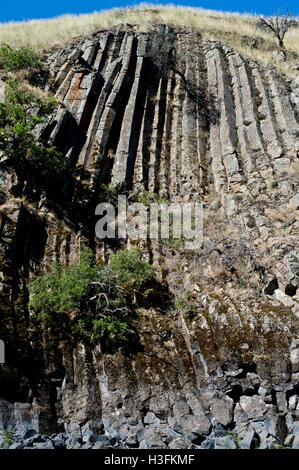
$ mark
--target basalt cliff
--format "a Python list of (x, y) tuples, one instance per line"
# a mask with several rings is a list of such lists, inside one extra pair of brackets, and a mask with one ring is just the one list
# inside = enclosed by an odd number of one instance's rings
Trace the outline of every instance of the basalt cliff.
[[(298, 221), (299, 197), (299, 83), (278, 75), (275, 70), (250, 61), (226, 44), (205, 39), (197, 32), (163, 26), (148, 32), (139, 32), (128, 26), (98, 32), (90, 37), (80, 38), (62, 50), (52, 50), (45, 59), (45, 73), (36, 79), (40, 87), (53, 92), (60, 105), (49, 121), (38, 129), (38, 138), (53, 145), (64, 154), (70, 169), (68, 180), (52, 188), (52, 197), (32, 186), (4, 162), (0, 168), (0, 335), (6, 347), (6, 362), (0, 366), (0, 428), (3, 435), (9, 431), (14, 437), (13, 448), (108, 448), (256, 448), (299, 447), (298, 410), (299, 342), (296, 338), (299, 308), (297, 293), (299, 284)], [(67, 340), (48, 328), (37, 327), (28, 309), (28, 281), (48, 268), (51, 262), (76, 263), (83, 242), (92, 248), (99, 262), (105, 263), (118, 246), (95, 237), (95, 209), (104, 185), (116, 187), (130, 196), (155, 193), (160, 198), (172, 202), (204, 202), (203, 246), (196, 250), (185, 250), (184, 244), (173, 245), (150, 240), (122, 241), (123, 245), (137, 244), (156, 269), (169, 294), (167, 303), (162, 300), (139, 308), (135, 324), (141, 344), (134, 350), (102, 351), (100, 346)], [(159, 42), (160, 31), (173, 37), (172, 62), (166, 71), (155, 60), (151, 51), (164, 47)], [(177, 310), (173, 300), (183, 295), (188, 290), (196, 311)]]

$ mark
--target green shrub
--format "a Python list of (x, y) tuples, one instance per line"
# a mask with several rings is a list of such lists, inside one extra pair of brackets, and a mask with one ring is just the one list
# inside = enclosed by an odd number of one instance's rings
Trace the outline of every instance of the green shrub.
[(66, 166), (63, 155), (57, 151), (55, 147), (48, 147), (36, 142), (34, 131), (38, 125), (44, 122), (46, 117), (50, 115), (54, 110), (57, 104), (54, 99), (50, 98), (45, 100), (37, 96), (23, 85), (20, 85), (15, 79), (7, 82), (5, 102), (0, 104), (0, 149), (3, 153), (15, 167), (19, 168), (31, 175), (37, 176), (39, 185), (43, 187), (48, 186), (55, 180), (62, 175), (65, 170)]
[(0, 68), (5, 70), (13, 72), (18, 70), (32, 68), (36, 69), (40, 69), (42, 65), (41, 59), (39, 55), (34, 52), (31, 48), (23, 47), (19, 49), (13, 49), (10, 45), (5, 44), (0, 47)]
[(136, 341), (136, 334), (132, 327), (133, 311), (131, 299), (134, 293), (134, 287), (142, 288), (142, 284), (154, 279), (154, 268), (147, 263), (141, 260), (141, 253), (140, 249), (124, 250), (112, 255), (110, 266), (99, 267), (95, 262), (91, 250), (85, 248), (81, 254), (79, 264), (64, 266), (60, 263), (51, 264), (50, 271), (38, 277), (30, 283), (29, 288), (31, 299), (28, 307), (35, 312), (39, 320), (46, 320), (55, 324), (67, 318), (62, 315), (73, 313), (67, 317), (73, 332), (85, 339), (103, 343), (107, 346), (113, 347), (127, 344)]
[(132, 306), (132, 298), (135, 292), (135, 288), (138, 288), (140, 294), (147, 283), (155, 280), (154, 267), (141, 259), (141, 250), (136, 248), (121, 250), (111, 256), (109, 265), (101, 269), (98, 274), (97, 281), (93, 283), (93, 296), (91, 300), (96, 301), (96, 305), (88, 315), (84, 315), (79, 318), (75, 326), (75, 330), (83, 337), (93, 340), (98, 340), (104, 342), (112, 347), (123, 345), (127, 345), (136, 341), (136, 334), (132, 326), (132, 321), (134, 312)]
[(192, 299), (191, 292), (186, 290), (185, 294), (176, 300), (175, 305), (176, 309), (182, 312), (189, 313), (196, 313), (197, 309), (196, 304), (190, 299)]
[(185, 238), (183, 237), (179, 238), (169, 238), (161, 239), (161, 244), (167, 248), (167, 249), (171, 249), (176, 251), (179, 250), (180, 246), (181, 248), (185, 242)]
[(138, 288), (143, 284), (147, 282), (153, 281), (155, 277), (155, 271), (153, 266), (146, 262), (141, 259), (141, 250), (137, 248), (134, 248), (130, 250), (126, 249), (119, 251), (111, 256), (109, 265), (112, 271), (115, 275), (117, 279), (120, 284), (125, 284), (127, 283), (132, 284)]
[(184, 295), (178, 298), (175, 303), (175, 307), (180, 310), (187, 308), (189, 302), (191, 297), (191, 293), (190, 291), (186, 291)]
[(83, 249), (80, 256), (80, 261), (78, 265), (72, 265), (64, 266), (60, 263), (55, 263), (51, 265), (50, 271), (36, 278), (28, 287), (32, 297), (29, 303), (29, 308), (35, 311), (40, 319), (46, 318), (50, 320), (54, 320), (56, 315), (69, 313), (80, 307), (81, 302), (90, 290), (91, 282), (96, 279), (99, 268), (94, 262), (93, 255), (90, 249)]
[(129, 327), (128, 323), (112, 316), (108, 316), (104, 318), (93, 318), (90, 316), (86, 316), (88, 317), (79, 319), (75, 325), (74, 329), (80, 336), (93, 341), (99, 341), (105, 339), (105, 344), (109, 343), (112, 346), (119, 346), (128, 344), (131, 338), (133, 339), (134, 334), (133, 330)]
[(33, 142), (30, 149), (28, 149), (28, 158), (30, 165), (34, 170), (35, 174), (39, 176), (40, 178), (41, 185), (45, 187), (49, 187), (51, 183), (57, 182), (57, 178), (60, 178), (64, 172), (66, 168), (66, 164), (63, 156), (54, 146), (48, 147), (43, 146)]
[(143, 204), (148, 205), (152, 203), (162, 204), (169, 204), (169, 201), (165, 198), (160, 198), (158, 194), (156, 193), (145, 190), (135, 196), (136, 202), (142, 203)]
[(130, 299), (128, 293), (118, 284), (115, 276), (109, 267), (104, 267), (99, 271), (96, 282), (93, 283), (93, 296), (90, 300), (94, 303), (88, 314), (80, 314), (76, 320), (73, 330), (82, 337), (94, 341), (100, 341), (111, 346), (118, 346), (127, 344), (134, 339), (135, 334), (131, 326), (131, 323), (133, 311), (130, 307)]
[(13, 436), (11, 431), (4, 431), (4, 434), (1, 436), (2, 438), (0, 446), (1, 449), (6, 449), (10, 447), (13, 443)]

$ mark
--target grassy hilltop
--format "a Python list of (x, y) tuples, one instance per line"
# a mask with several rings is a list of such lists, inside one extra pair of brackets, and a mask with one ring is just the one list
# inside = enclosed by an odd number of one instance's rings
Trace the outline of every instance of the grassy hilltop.
[(115, 9), (91, 14), (71, 15), (66, 15), (46, 20), (35, 20), (20, 22), (13, 22), (0, 24), (0, 44), (6, 43), (13, 47), (30, 46), (37, 51), (42, 52), (54, 46), (64, 46), (78, 36), (90, 34), (100, 29), (112, 28), (122, 24), (137, 25), (138, 30), (148, 30), (153, 23), (166, 23), (171, 25), (195, 29), (201, 31), (203, 35), (213, 40), (217, 40), (227, 43), (248, 57), (262, 62), (267, 65), (276, 66), (280, 72), (293, 77), (298, 76), (299, 60), (299, 28), (289, 31), (286, 35), (285, 40), (286, 54), (281, 53), (273, 35), (267, 32), (256, 29), (257, 18), (253, 15), (245, 14), (229, 13), (185, 7), (165, 6), (146, 4), (141, 4), (133, 8)]

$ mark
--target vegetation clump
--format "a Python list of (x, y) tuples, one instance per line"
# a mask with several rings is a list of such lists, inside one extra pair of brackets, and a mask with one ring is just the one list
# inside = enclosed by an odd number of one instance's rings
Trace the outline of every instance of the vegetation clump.
[(176, 308), (179, 312), (184, 313), (195, 314), (197, 310), (197, 306), (196, 305), (192, 300), (192, 295), (190, 291), (186, 291), (183, 296), (180, 297), (176, 300), (175, 305)]
[(27, 69), (40, 69), (42, 66), (41, 57), (29, 47), (22, 47), (18, 49), (12, 48), (9, 44), (4, 44), (0, 46), (0, 68), (8, 72), (14, 72), (18, 70)]
[(155, 276), (154, 267), (149, 264), (141, 259), (141, 250), (137, 248), (130, 249), (132, 250), (125, 249), (116, 253), (111, 256), (110, 261), (110, 267), (112, 271), (115, 275), (117, 279), (120, 284), (130, 284), (135, 287), (140, 288), (144, 284), (149, 281), (153, 281)]
[(160, 198), (158, 194), (156, 193), (145, 190), (135, 196), (136, 202), (141, 203), (146, 205), (150, 205), (151, 203), (164, 204), (169, 204), (169, 201), (165, 198)]
[(4, 431), (3, 435), (1, 436), (2, 438), (2, 442), (1, 440), (0, 447), (1, 449), (5, 449), (9, 448), (10, 445), (13, 444), (13, 435), (11, 431)]
[(64, 267), (61, 263), (53, 263), (49, 271), (38, 277), (30, 284), (29, 289), (32, 296), (28, 307), (35, 311), (40, 319), (47, 319), (53, 321), (57, 315), (70, 313), (79, 308), (84, 298), (88, 294), (92, 280), (95, 281), (99, 267), (94, 263), (92, 251), (85, 249), (81, 252), (79, 264), (72, 264)]
[(25, 85), (20, 83), (15, 79), (10, 79), (6, 84), (5, 101), (0, 104), (0, 150), (6, 159), (6, 163), (11, 163), (17, 170), (21, 171), (25, 178), (34, 176), (38, 178), (39, 185), (45, 187), (49, 187), (52, 182), (56, 181), (58, 177), (62, 175), (65, 169), (65, 162), (61, 153), (53, 146), (46, 146), (36, 141), (35, 132), (38, 125), (42, 124), (45, 120), (54, 110), (57, 104), (53, 98), (44, 99), (39, 97)]
[(93, 304), (91, 311), (88, 315), (80, 313), (74, 326), (74, 331), (78, 333), (83, 338), (94, 341), (99, 341), (113, 347), (114, 345), (122, 346), (134, 341), (135, 333), (131, 326), (133, 313), (130, 307), (130, 300), (127, 292), (117, 281), (117, 275), (113, 273), (109, 266), (100, 269), (97, 276), (97, 280), (92, 283), (92, 289), (93, 295), (90, 299)]
[(64, 266), (60, 263), (52, 264), (50, 270), (32, 281), (29, 288), (31, 295), (29, 308), (35, 312), (39, 320), (46, 320), (51, 324), (59, 323), (63, 317), (70, 324), (72, 331), (87, 340), (103, 343), (106, 347), (124, 346), (137, 340), (137, 336), (133, 327), (134, 309), (132, 303), (135, 288), (142, 289), (146, 282), (154, 280), (154, 268), (141, 259), (141, 251), (137, 249), (127, 250), (122, 250), (112, 256), (109, 266), (99, 266), (95, 261), (92, 251), (86, 248), (81, 251), (80, 263)]

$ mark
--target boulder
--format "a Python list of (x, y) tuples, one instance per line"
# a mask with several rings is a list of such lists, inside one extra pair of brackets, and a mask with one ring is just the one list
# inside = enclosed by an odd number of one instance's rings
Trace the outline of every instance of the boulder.
[(245, 431), (237, 436), (236, 440), (237, 440), (238, 447), (242, 449), (249, 449), (251, 448), (255, 432), (251, 429), (247, 429), (249, 430)]
[(227, 436), (215, 438), (215, 449), (236, 449), (237, 447), (233, 436), (229, 434), (225, 435)]
[(46, 441), (48, 442), (44, 442), (34, 443), (33, 446), (34, 449), (41, 449), (39, 450), (46, 449), (54, 449), (54, 447), (51, 441)]
[(189, 449), (191, 444), (191, 443), (187, 438), (179, 437), (180, 438), (176, 438), (171, 441), (168, 446), (169, 449)]
[(204, 414), (200, 416), (188, 415), (186, 415), (180, 418), (179, 423), (182, 427), (184, 431), (184, 433), (193, 433), (197, 435), (205, 435), (209, 434), (211, 427), (211, 422)]
[(226, 426), (231, 423), (233, 415), (233, 407), (234, 403), (232, 399), (226, 396), (222, 399), (213, 399), (212, 403), (210, 407), (210, 411), (217, 421), (224, 426)]
[(264, 402), (260, 396), (256, 395), (255, 395), (251, 397), (247, 396), (241, 396), (239, 402), (241, 407), (247, 415), (249, 419), (253, 419), (262, 418), (264, 415), (266, 411), (266, 406)]

